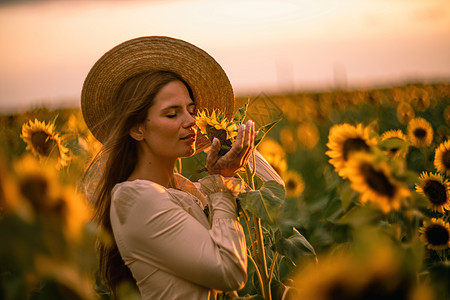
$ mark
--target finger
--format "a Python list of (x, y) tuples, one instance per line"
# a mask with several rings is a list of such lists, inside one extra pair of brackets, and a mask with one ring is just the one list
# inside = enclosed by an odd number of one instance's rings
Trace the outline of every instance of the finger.
[(212, 143), (211, 148), (207, 156), (207, 165), (210, 165), (208, 166), (214, 165), (217, 161), (219, 159), (218, 154), (220, 150), (220, 141), (216, 138), (214, 138)]
[(249, 128), (248, 132), (246, 136), (247, 140), (246, 138), (244, 149), (245, 151), (243, 157), (243, 163), (245, 164), (248, 159), (253, 151), (254, 143), (255, 136), (254, 123), (252, 120), (248, 127)]
[(241, 153), (243, 158), (248, 151), (249, 145), (250, 145), (252, 126), (252, 121), (248, 120), (246, 124), (245, 132), (243, 140), (242, 151)]
[(244, 140), (245, 138), (246, 124), (242, 124), (239, 129), (238, 132), (235, 142), (231, 149), (227, 154), (229, 154), (229, 156), (240, 157), (241, 152), (242, 152)]

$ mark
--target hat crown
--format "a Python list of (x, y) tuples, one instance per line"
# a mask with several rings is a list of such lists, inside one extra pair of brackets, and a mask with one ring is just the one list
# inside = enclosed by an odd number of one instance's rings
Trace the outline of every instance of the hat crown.
[[(106, 141), (108, 129), (113, 127), (109, 117), (115, 104), (117, 94), (122, 84), (129, 78), (139, 73), (153, 71), (171, 71), (181, 76), (192, 90), (197, 108), (210, 110), (219, 109), (230, 119), (234, 111), (234, 93), (230, 82), (225, 72), (215, 59), (203, 50), (183, 40), (162, 36), (147, 36), (137, 38), (121, 43), (104, 54), (94, 65), (85, 79), (81, 95), (81, 108), (86, 124), (96, 139), (103, 143)], [(196, 145), (199, 151), (210, 143), (205, 137), (198, 135)]]

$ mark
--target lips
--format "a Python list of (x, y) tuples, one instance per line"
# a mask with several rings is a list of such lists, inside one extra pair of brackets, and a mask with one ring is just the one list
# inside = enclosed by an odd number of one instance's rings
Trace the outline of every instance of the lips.
[(190, 139), (195, 139), (196, 136), (193, 132), (192, 134), (190, 134), (180, 139), (183, 139), (181, 140)]

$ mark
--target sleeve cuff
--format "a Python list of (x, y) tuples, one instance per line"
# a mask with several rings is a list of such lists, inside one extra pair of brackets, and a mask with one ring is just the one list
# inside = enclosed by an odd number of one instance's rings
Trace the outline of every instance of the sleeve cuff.
[(230, 192), (235, 198), (242, 191), (244, 190), (244, 185), (243, 181), (239, 178), (229, 177), (224, 177), (218, 174), (210, 175), (203, 178), (199, 180), (200, 186), (201, 191), (208, 196), (213, 193), (222, 192)]

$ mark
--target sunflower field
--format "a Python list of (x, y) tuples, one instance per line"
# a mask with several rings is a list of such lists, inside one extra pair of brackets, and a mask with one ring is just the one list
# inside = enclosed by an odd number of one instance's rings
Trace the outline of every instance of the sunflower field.
[[(248, 280), (237, 299), (437, 299), (450, 299), (450, 83), (436, 84), (412, 84), (382, 89), (270, 95), (262, 94), (252, 98), (237, 98), (236, 109), (248, 103), (246, 117), (255, 121), (257, 127), (274, 123), (256, 148), (285, 182), (281, 189), (274, 183), (259, 183), (263, 189), (273, 191), (271, 206), (265, 209), (270, 218), (256, 218), (249, 225), (258, 226), (265, 256), (249, 260)], [(109, 299), (108, 293), (98, 278), (95, 245), (97, 238), (107, 243), (112, 238), (100, 230), (93, 221), (83, 177), (85, 168), (101, 147), (86, 127), (79, 108), (50, 110), (42, 106), (22, 113), (0, 116), (0, 299)], [(204, 162), (204, 152), (182, 160), (178, 166), (180, 172), (192, 181), (204, 176), (198, 166)], [(132, 287), (124, 285), (119, 288), (120, 299), (139, 299)], [(248, 238), (258, 238), (251, 226), (242, 222)], [(251, 211), (250, 204), (243, 202), (244, 207)], [(265, 271), (257, 270), (262, 261)]]

